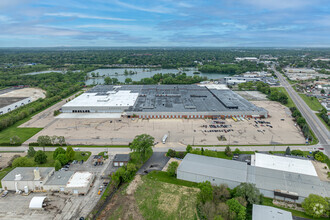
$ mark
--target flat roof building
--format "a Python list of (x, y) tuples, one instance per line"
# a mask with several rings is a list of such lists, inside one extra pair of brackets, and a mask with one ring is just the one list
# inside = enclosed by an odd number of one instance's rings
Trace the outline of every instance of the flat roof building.
[(261, 167), (271, 169), (290, 172), (297, 173), (314, 176), (317, 176), (317, 174), (314, 166), (310, 160), (293, 158), (288, 156), (287, 157), (283, 156), (279, 156), (267, 154), (259, 153), (255, 153), (255, 155), (252, 155), (251, 160), (251, 165), (253, 165), (257, 167)]
[(5, 114), (20, 107), (30, 103), (31, 102), (31, 98), (27, 97), (0, 97), (0, 115)]
[(300, 203), (312, 193), (325, 197), (330, 197), (330, 182), (321, 181), (317, 176), (272, 169), (248, 165), (244, 162), (223, 159), (204, 156), (191, 154), (187, 154), (180, 164), (177, 170), (177, 178), (180, 179), (195, 182), (199, 182), (210, 181), (213, 185), (226, 184), (231, 188), (233, 188), (244, 182), (255, 184), (262, 194), (268, 197), (272, 198), (276, 197), (282, 199), (285, 197), (278, 195), (275, 191), (280, 191), (284, 194), (297, 195), (295, 201)]
[(1, 180), (2, 186), (5, 190), (14, 191), (52, 191), (65, 192), (73, 194), (85, 194), (87, 193), (94, 178), (93, 174), (89, 172), (84, 172), (62, 171), (64, 170), (57, 171), (52, 167), (42, 167), (38, 168), (30, 167), (17, 167), (10, 172)]
[(105, 85), (101, 85), (93, 88), (87, 92), (62, 106), (62, 112), (67, 113), (121, 113), (122, 116), (128, 117), (151, 118), (197, 118), (242, 116), (243, 117), (268, 117), (268, 112), (264, 109), (256, 106), (234, 92), (223, 86), (189, 85), (123, 85), (119, 86)]
[(259, 205), (253, 204), (252, 215), (252, 220), (272, 220), (270, 219), (279, 220), (292, 220), (292, 214), (291, 212), (276, 208), (268, 206)]

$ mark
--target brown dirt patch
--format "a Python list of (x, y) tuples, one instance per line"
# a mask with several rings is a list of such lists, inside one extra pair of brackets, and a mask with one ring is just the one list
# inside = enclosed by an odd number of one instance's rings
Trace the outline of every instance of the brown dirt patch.
[(330, 179), (328, 177), (327, 172), (330, 172), (329, 167), (328, 168), (327, 164), (316, 161), (312, 161), (313, 164), (317, 173), (317, 174), (321, 181), (330, 181)]
[(170, 193), (162, 193), (159, 198), (159, 201), (158, 208), (168, 213), (170, 213), (175, 212), (178, 207), (180, 201), (180, 197), (179, 195), (175, 195)]
[(126, 193), (127, 195), (131, 195), (134, 194), (138, 186), (143, 183), (143, 182), (140, 175), (136, 175), (132, 182), (131, 182), (127, 188)]
[[(134, 196), (130, 195), (123, 195), (121, 191), (120, 191), (116, 193), (116, 194), (102, 212), (100, 216), (96, 219), (101, 220), (108, 220), (110, 216), (115, 218), (113, 219), (128, 220), (132, 219), (137, 220), (142, 220), (144, 219), (140, 213), (137, 205)], [(116, 216), (114, 216), (114, 213), (116, 213)]]

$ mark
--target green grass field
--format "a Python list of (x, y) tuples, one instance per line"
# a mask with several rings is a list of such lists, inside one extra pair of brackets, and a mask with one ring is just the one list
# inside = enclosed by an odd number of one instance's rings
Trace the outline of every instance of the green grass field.
[(322, 105), (319, 102), (317, 98), (313, 97), (309, 97), (304, 94), (299, 94), (300, 96), (310, 108), (314, 111), (318, 111), (322, 109)]
[(159, 181), (172, 184), (189, 187), (196, 187), (199, 185), (196, 183), (192, 182), (178, 179), (174, 177), (169, 175), (167, 172), (161, 171), (151, 171), (147, 176), (147, 178), (152, 180), (155, 181)]
[(31, 119), (32, 116), (31, 116), (16, 123), (11, 126), (0, 132), (0, 143), (8, 143), (10, 142), (10, 138), (16, 135), (19, 137), (20, 137), (22, 143), (24, 142), (42, 130), (42, 128), (19, 128), (17, 127)]
[(140, 212), (145, 219), (150, 220), (156, 219), (160, 220), (162, 219), (166, 220), (175, 219), (198, 219), (196, 209), (197, 196), (199, 189), (192, 187), (188, 187), (180, 185), (167, 183), (153, 179), (147, 176), (143, 176), (142, 179), (143, 183), (138, 187), (134, 195), (138, 205)]

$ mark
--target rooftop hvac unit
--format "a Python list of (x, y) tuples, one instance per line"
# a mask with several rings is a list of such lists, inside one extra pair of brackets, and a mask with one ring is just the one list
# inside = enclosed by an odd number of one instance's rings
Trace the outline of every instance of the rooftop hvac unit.
[(22, 180), (22, 175), (21, 174), (17, 174), (16, 176), (15, 174), (15, 181), (18, 181)]

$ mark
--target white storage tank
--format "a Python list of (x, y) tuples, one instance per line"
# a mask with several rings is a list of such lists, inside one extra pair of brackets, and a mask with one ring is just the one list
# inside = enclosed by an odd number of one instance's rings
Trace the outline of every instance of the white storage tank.
[(28, 194), (29, 191), (28, 186), (24, 186), (24, 193), (27, 194)]

